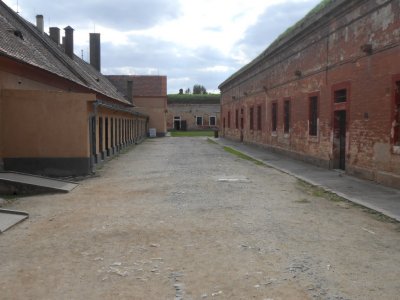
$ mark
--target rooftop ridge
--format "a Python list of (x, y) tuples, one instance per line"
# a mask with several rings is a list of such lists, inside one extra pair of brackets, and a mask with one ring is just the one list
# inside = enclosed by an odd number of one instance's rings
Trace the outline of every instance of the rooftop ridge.
[[(62, 50), (50, 37), (47, 33), (42, 33), (37, 30), (35, 25), (25, 19), (10, 8), (2, 1), (0, 1), (0, 8), (5, 10), (5, 21), (14, 27), (16, 25), (20, 26), (29, 34), (31, 41), (36, 40), (34, 43), (38, 43), (54, 58), (53, 62), (50, 62), (51, 66), (41, 66), (39, 61), (32, 60), (30, 61), (24, 60), (24, 55), (14, 56), (8, 53), (7, 56), (21, 61), (42, 69), (55, 75), (67, 80), (72, 81), (93, 91), (123, 103), (131, 105), (117, 90), (115, 86), (104, 75), (93, 68), (85, 61), (76, 55), (74, 54), (73, 59), (66, 57), (66, 54)], [(54, 60), (58, 62), (58, 67), (62, 66), (65, 68), (64, 71), (58, 68), (59, 72), (56, 71), (57, 65), (54, 65)], [(13, 22), (10, 23), (9, 17), (13, 18)], [(99, 79), (101, 79), (102, 86), (100, 86)]]

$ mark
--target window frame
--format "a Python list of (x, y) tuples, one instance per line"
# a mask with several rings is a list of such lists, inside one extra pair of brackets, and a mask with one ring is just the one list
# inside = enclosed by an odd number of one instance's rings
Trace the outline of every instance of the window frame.
[(278, 101), (273, 101), (271, 104), (271, 129), (272, 133), (276, 133), (278, 128)]
[[(349, 92), (347, 87), (343, 87), (341, 88), (335, 89), (333, 92), (334, 103), (336, 104), (343, 103), (347, 103), (348, 99), (348, 92)], [(344, 95), (344, 99), (343, 100), (343, 95), (341, 95), (341, 92), (345, 91)]]
[[(319, 124), (318, 120), (319, 120), (320, 97), (319, 93), (312, 93), (308, 95), (308, 135), (311, 137), (317, 137), (319, 132)], [(315, 104), (313, 107), (313, 100), (315, 100)]]

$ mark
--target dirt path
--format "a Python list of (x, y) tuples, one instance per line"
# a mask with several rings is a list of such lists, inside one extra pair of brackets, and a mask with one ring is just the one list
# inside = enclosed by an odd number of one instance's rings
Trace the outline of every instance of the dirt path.
[(278, 171), (237, 158), (201, 138), (166, 138), (149, 140), (105, 165), (96, 178), (85, 180), (71, 194), (21, 198), (9, 207), (30, 212), (30, 219), (8, 231), (0, 237), (0, 299), (275, 299), (399, 299), (400, 285), (400, 238), (399, 225), (381, 222), (359, 208), (342, 202), (335, 202), (314, 196), (293, 178)]

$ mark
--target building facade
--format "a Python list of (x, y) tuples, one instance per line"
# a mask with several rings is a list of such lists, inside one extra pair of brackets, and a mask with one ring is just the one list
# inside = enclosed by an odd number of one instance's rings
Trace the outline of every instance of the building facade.
[(149, 116), (149, 128), (155, 128), (157, 136), (165, 136), (167, 131), (166, 121), (167, 105), (167, 76), (141, 75), (108, 75), (107, 77), (128, 100), (135, 106), (135, 110), (143, 113)]
[[(130, 144), (138, 142), (145, 137), (148, 124), (148, 117), (134, 110), (134, 106), (122, 96), (106, 77), (100, 73), (100, 57), (93, 55), (93, 60), (90, 65), (73, 54), (73, 29), (68, 26), (65, 30), (64, 44), (60, 46), (60, 28), (50, 28), (50, 36), (44, 32), (43, 16), (37, 16), (36, 26), (28, 22), (0, 1), (0, 170), (16, 171), (53, 176), (70, 176), (85, 175), (95, 171), (97, 165), (103, 162)], [(92, 46), (100, 52), (99, 36), (95, 33)]]
[(168, 97), (167, 130), (209, 130), (218, 128), (220, 123), (220, 100), (219, 96), (215, 97), (207, 97), (200, 95), (178, 95), (172, 95)]
[(389, 186), (400, 188), (400, 33), (400, 2), (395, 0), (348, 1), (338, 0), (323, 2), (298, 23), (282, 35), (258, 57), (226, 80), (220, 86), (222, 96), (221, 105), (222, 123), (221, 134), (228, 138), (259, 145), (324, 167), (344, 170), (349, 174), (376, 181)]

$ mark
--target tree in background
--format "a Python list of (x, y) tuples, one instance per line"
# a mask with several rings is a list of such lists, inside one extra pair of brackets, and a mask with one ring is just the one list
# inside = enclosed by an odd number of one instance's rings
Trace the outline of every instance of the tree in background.
[(207, 94), (207, 90), (206, 89), (203, 85), (195, 84), (193, 87), (193, 94)]
[(185, 90), (185, 94), (190, 94), (191, 90), (190, 92), (190, 88), (188, 88)]
[(179, 89), (179, 94), (182, 95), (183, 93), (183, 89), (181, 89), (183, 88)]

